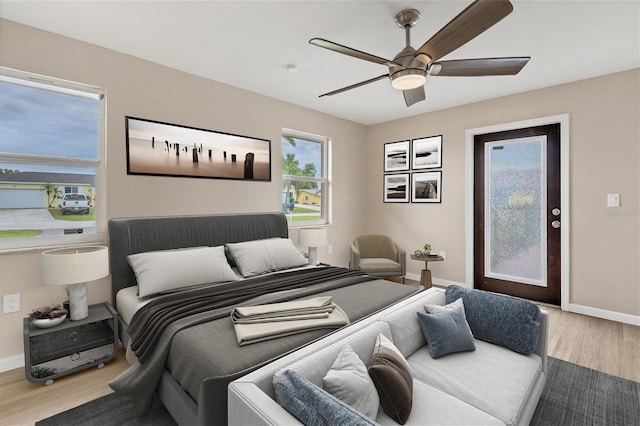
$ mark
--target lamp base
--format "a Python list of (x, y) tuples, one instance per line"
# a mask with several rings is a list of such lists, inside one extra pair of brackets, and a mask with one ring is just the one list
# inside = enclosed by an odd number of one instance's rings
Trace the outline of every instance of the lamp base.
[(80, 320), (88, 317), (88, 313), (87, 292), (85, 283), (78, 283), (69, 285), (70, 318), (73, 321)]
[(309, 264), (314, 266), (318, 264), (317, 257), (317, 247), (309, 247), (308, 256), (309, 260)]

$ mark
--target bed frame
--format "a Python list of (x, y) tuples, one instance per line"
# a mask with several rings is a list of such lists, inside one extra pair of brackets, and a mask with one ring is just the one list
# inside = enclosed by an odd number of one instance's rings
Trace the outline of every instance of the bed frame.
[[(201, 246), (216, 246), (232, 242), (239, 242), (276, 237), (288, 238), (288, 225), (284, 213), (271, 213), (230, 214), (212, 215), (157, 217), (123, 218), (111, 219), (109, 223), (110, 268), (112, 283), (112, 304), (117, 310), (116, 294), (120, 289), (136, 285), (135, 276), (127, 260), (128, 255), (142, 252)], [(174, 379), (165, 371), (156, 392), (160, 399), (179, 425), (207, 424), (212, 420), (206, 410), (206, 402), (196, 404), (190, 396), (185, 393)], [(125, 347), (128, 343), (127, 325), (120, 320), (120, 339)], [(206, 396), (207, 392), (200, 392), (201, 397)], [(202, 385), (206, 387), (206, 380)]]

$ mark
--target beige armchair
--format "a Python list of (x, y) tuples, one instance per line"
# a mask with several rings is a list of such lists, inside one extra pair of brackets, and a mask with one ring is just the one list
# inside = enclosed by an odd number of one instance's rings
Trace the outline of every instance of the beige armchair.
[(349, 265), (351, 269), (358, 269), (371, 275), (382, 277), (402, 276), (402, 283), (404, 284), (406, 269), (406, 252), (396, 244), (388, 236), (375, 234), (357, 236), (351, 244), (350, 251), (350, 261)]

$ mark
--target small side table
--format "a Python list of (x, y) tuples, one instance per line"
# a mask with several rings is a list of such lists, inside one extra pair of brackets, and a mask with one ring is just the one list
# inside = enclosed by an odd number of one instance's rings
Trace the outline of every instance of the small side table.
[(432, 277), (431, 272), (428, 268), (428, 263), (438, 261), (444, 261), (444, 258), (440, 256), (417, 256), (410, 254), (411, 259), (425, 262), (425, 268), (421, 272), (421, 277), (420, 284), (426, 289), (432, 287)]
[(116, 356), (118, 349), (118, 315), (112, 306), (107, 302), (88, 306), (89, 314), (87, 318), (73, 322), (68, 318), (58, 326), (41, 329), (34, 326), (29, 318), (24, 318), (25, 377), (32, 382), (43, 382), (47, 385), (52, 384), (56, 378), (84, 369), (94, 366), (102, 367)]

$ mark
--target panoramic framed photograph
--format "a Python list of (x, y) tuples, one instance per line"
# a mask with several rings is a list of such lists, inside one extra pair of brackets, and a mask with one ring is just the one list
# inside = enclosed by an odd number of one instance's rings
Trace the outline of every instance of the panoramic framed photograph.
[(399, 171), (404, 171), (409, 170), (409, 162), (410, 140), (405, 141), (388, 143), (384, 143), (384, 172)]
[(442, 168), (442, 135), (434, 136), (417, 139), (412, 139), (412, 169), (417, 170), (417, 169), (438, 168)]
[(271, 181), (271, 142), (267, 139), (256, 138), (197, 128), (132, 117), (125, 116), (127, 164), (127, 174), (184, 177), (267, 181)]
[(384, 192), (383, 201), (386, 203), (405, 203), (409, 202), (409, 173), (403, 173), (401, 174), (390, 174), (384, 175)]
[(442, 171), (433, 171), (429, 172), (412, 173), (412, 202), (417, 203), (441, 203), (441, 191)]

